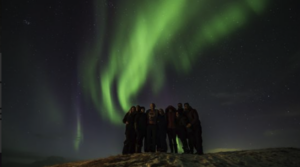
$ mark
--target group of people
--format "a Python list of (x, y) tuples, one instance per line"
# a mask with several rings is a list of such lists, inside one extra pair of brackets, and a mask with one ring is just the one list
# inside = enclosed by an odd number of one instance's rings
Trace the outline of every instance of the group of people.
[(167, 152), (168, 149), (166, 140), (166, 136), (168, 136), (168, 141), (171, 154), (172, 153), (178, 153), (178, 148), (176, 138), (177, 137), (180, 139), (184, 153), (194, 154), (194, 148), (196, 151), (195, 153), (200, 155), (203, 154), (202, 139), (202, 130), (201, 123), (199, 119), (198, 112), (194, 109), (187, 103), (184, 103), (184, 108), (182, 107), (182, 103), (178, 103), (178, 107), (177, 109), (171, 105), (164, 110), (162, 108), (156, 109), (155, 103), (151, 103), (149, 109), (145, 112), (145, 107), (139, 106), (132, 106), (126, 114), (123, 119), (123, 123), (126, 124), (126, 129), (125, 133), (126, 137), (122, 153), (124, 154), (141, 153), (144, 144), (144, 152)]

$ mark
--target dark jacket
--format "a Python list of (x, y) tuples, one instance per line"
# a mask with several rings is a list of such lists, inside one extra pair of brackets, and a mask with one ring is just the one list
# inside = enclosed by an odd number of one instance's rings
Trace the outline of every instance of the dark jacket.
[(155, 109), (152, 113), (151, 110), (152, 109), (148, 109), (146, 113), (147, 119), (147, 124), (156, 124), (157, 122), (158, 110)]
[(184, 109), (182, 108), (179, 109), (178, 107), (177, 112), (181, 113), (179, 114), (184, 114)]
[(175, 119), (176, 129), (185, 128), (188, 123), (187, 124), (187, 120), (186, 117), (182, 116), (177, 117)]
[(144, 113), (140, 112), (136, 114), (135, 119), (135, 123), (134, 127), (135, 125), (135, 130), (138, 132), (146, 133), (147, 125), (147, 117), (146, 113)]
[(188, 110), (190, 111), (186, 111), (184, 112), (187, 118), (188, 122), (189, 123), (193, 126), (197, 126), (200, 122), (197, 110), (193, 109)]
[[(176, 114), (176, 109), (172, 106), (168, 106), (165, 110), (166, 120), (167, 128), (174, 129), (176, 128), (175, 122)], [(170, 112), (169, 109), (173, 110)]]
[(134, 131), (134, 121), (136, 113), (131, 113), (127, 112), (123, 119), (123, 121), (124, 125), (127, 121), (129, 123), (127, 124), (126, 125), (126, 129), (125, 133), (128, 133), (130, 131)]
[(189, 128), (186, 127), (188, 123), (189, 123), (187, 118), (183, 112), (181, 112), (180, 114), (179, 112), (179, 117), (176, 117), (175, 121), (176, 123), (176, 131), (179, 136), (179, 138), (186, 136), (186, 133), (190, 133), (193, 131), (191, 130), (193, 129)]
[(158, 114), (157, 119), (157, 130), (159, 134), (165, 135), (167, 131), (167, 128), (166, 119), (165, 115), (162, 115)]

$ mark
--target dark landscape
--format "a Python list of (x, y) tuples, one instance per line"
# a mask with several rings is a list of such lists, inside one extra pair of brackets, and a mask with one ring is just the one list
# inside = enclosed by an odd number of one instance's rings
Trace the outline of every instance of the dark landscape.
[(203, 155), (180, 154), (158, 153), (146, 153), (126, 155), (118, 155), (99, 159), (76, 162), (67, 163), (58, 165), (50, 166), (53, 167), (105, 167), (103, 166), (120, 167), (128, 166), (132, 167), (136, 166), (143, 167), (186, 167), (197, 167), (201, 166), (206, 167), (261, 167), (300, 167), (300, 149), (296, 148), (271, 148), (269, 149), (265, 149), (251, 150), (228, 152), (210, 153)]

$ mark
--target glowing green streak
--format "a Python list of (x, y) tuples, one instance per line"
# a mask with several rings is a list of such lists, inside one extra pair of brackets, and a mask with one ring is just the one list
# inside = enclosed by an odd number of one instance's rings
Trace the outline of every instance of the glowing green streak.
[[(129, 39), (127, 46), (123, 41), (118, 42), (118, 37), (116, 37), (117, 45), (112, 47), (112, 53), (114, 53), (114, 50), (122, 48), (123, 52), (116, 54), (112, 54), (112, 59), (122, 58), (124, 60), (116, 64), (116, 66), (126, 67), (115, 72), (114, 77), (118, 77), (118, 98), (121, 105), (122, 109), (126, 112), (132, 103), (131, 99), (141, 87), (145, 83), (147, 75), (151, 69), (161, 69), (161, 64), (156, 64), (154, 60), (153, 50), (160, 41), (159, 40), (160, 38), (166, 30), (167, 26), (179, 13), (178, 11), (182, 8), (184, 1), (174, 1), (174, 3), (169, 3), (169, 1), (162, 1), (158, 8), (151, 4), (145, 9), (150, 11), (150, 13), (144, 13), (144, 11), (140, 11), (136, 16), (136, 22), (132, 32), (131, 38)], [(163, 73), (156, 73), (157, 76), (153, 76), (154, 82), (158, 83), (160, 84), (155, 84), (154, 89), (157, 91), (163, 83)], [(151, 12), (150, 9), (154, 9), (157, 8), (156, 12)], [(148, 23), (153, 23), (157, 26), (152, 26)], [(168, 12), (165, 12), (166, 7)], [(158, 16), (161, 19), (157, 20)], [(104, 97), (109, 99), (109, 96)], [(155, 15), (150, 15), (153, 13)], [(120, 26), (121, 30), (123, 28)], [(163, 41), (164, 39), (160, 40)]]
[[(196, 1), (176, 0), (162, 0), (160, 1), (135, 1), (131, 3), (133, 1), (125, 1), (119, 2), (124, 4), (118, 5), (114, 19), (113, 26), (110, 30), (111, 34), (109, 41), (108, 50), (105, 56), (109, 58), (105, 66), (99, 62), (100, 55), (105, 53), (102, 51), (105, 22), (98, 17), (99, 33), (97, 37), (96, 45), (89, 51), (85, 53), (86, 58), (83, 62), (82, 68), (83, 87), (92, 100), (101, 115), (108, 119), (115, 124), (121, 124), (122, 113), (118, 111), (120, 106), (123, 111), (127, 112), (131, 105), (136, 104), (135, 98), (146, 82), (152, 85), (152, 90), (147, 90), (152, 93), (157, 94), (164, 84), (164, 77), (165, 73), (164, 69), (166, 65), (173, 66), (178, 72), (185, 73), (189, 72), (194, 63), (199, 57), (199, 51), (206, 49), (210, 44), (215, 43), (244, 25), (253, 12), (258, 14), (264, 10), (267, 0), (239, 0), (228, 3), (217, 1), (209, 0)], [(94, 11), (98, 12), (101, 8), (101, 16), (105, 15), (104, 8), (99, 1), (95, 1), (97, 5), (103, 7)], [(206, 6), (219, 7), (217, 10), (207, 10)]]
[(106, 106), (105, 106), (106, 108), (108, 116), (112, 122), (117, 124), (120, 123), (121, 117), (120, 115), (114, 114), (116, 110), (113, 104), (111, 94), (111, 87), (112, 79), (109, 74), (108, 72), (106, 75), (102, 75), (102, 79), (101, 77), (102, 82), (102, 86), (103, 98), (105, 102)]
[(182, 144), (178, 137), (176, 137), (176, 140), (178, 149), (178, 153), (183, 153), (184, 151), (182, 147)]
[(81, 127), (81, 124), (80, 119), (78, 114), (77, 118), (77, 122), (76, 137), (74, 143), (74, 147), (77, 152), (79, 149), (80, 144), (83, 140), (83, 135)]
[[(95, 36), (96, 36), (95, 41), (91, 42), (92, 45), (88, 44), (81, 60), (81, 65), (79, 69), (79, 72), (82, 83), (82, 87), (85, 92), (85, 94), (89, 96), (93, 103), (96, 108), (99, 112), (104, 118), (108, 117), (110, 122), (111, 121), (114, 123), (120, 123), (121, 118), (119, 114), (114, 114), (116, 110), (114, 108), (111, 102), (110, 91), (111, 89), (110, 84), (111, 76), (104, 75), (100, 75), (99, 71), (101, 67), (101, 60), (102, 62), (101, 56), (103, 49), (103, 39), (105, 28), (105, 21), (106, 11), (104, 7), (104, 1), (100, 1), (94, 0), (95, 6), (95, 23), (97, 32)], [(108, 96), (110, 98), (104, 98)]]
[(248, 4), (252, 9), (254, 11), (258, 14), (262, 12), (266, 5), (266, 1), (268, 0), (246, 0)]
[(199, 31), (195, 33), (195, 37), (190, 39), (192, 44), (186, 47), (185, 50), (179, 50), (178, 53), (181, 54), (181, 58), (179, 62), (181, 62), (182, 68), (178, 68), (180, 69), (184, 69), (187, 73), (193, 65), (193, 63), (197, 57), (197, 52), (200, 50), (204, 49), (204, 47), (207, 47), (207, 44), (216, 42), (226, 35), (227, 35), (238, 28), (239, 27), (245, 22), (245, 9), (242, 8), (243, 5), (239, 4), (232, 4), (231, 6), (227, 8), (222, 11), (222, 15), (212, 16), (204, 25), (200, 26), (199, 27)]

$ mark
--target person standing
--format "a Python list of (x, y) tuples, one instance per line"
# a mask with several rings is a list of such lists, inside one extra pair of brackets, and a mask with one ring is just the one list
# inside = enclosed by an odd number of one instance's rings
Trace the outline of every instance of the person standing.
[[(193, 109), (189, 104), (190, 103), (186, 103), (185, 102), (184, 107), (185, 114), (188, 120), (188, 124), (186, 126), (188, 130), (191, 129), (192, 131), (191, 135), (189, 136), (189, 140), (191, 139), (196, 150), (197, 152), (195, 153), (201, 155), (203, 154), (202, 137), (202, 129), (200, 120), (198, 114), (197, 110)], [(193, 150), (191, 150), (189, 151), (193, 152)]]
[[(187, 141), (188, 145), (188, 153), (194, 154), (193, 153), (195, 142), (193, 135), (194, 136), (192, 131), (191, 128), (189, 128), (185, 127), (185, 135), (182, 136), (185, 136), (186, 139), (185, 140)], [(189, 120), (188, 120), (186, 116), (186, 112), (184, 111), (182, 103), (178, 103), (177, 113), (178, 111), (180, 115), (185, 118), (186, 124), (187, 125)]]
[(155, 152), (156, 144), (156, 128), (158, 112), (155, 108), (155, 104), (153, 103), (150, 104), (150, 109), (146, 111), (147, 119), (147, 132), (146, 136), (147, 146), (147, 151), (151, 152)]
[(187, 120), (185, 116), (182, 111), (180, 112), (181, 111), (176, 111), (176, 116), (175, 120), (176, 128), (176, 133), (181, 142), (183, 146), (184, 153), (189, 153), (189, 150), (187, 142), (187, 132), (186, 130)]
[(134, 120), (135, 114), (135, 110), (136, 110), (135, 106), (132, 106), (128, 112), (126, 114), (123, 119), (123, 123), (126, 124), (126, 128), (125, 132), (126, 138), (124, 142), (124, 146), (123, 149), (122, 154), (130, 154), (134, 153), (134, 149), (135, 145), (134, 146), (135, 137)]
[(140, 105), (136, 105), (135, 109), (136, 107), (134, 114), (134, 119), (133, 117), (134, 121), (134, 130), (135, 128), (134, 135), (134, 142), (133, 140), (134, 144), (134, 147), (130, 148), (132, 149), (131, 152), (136, 153), (137, 138), (137, 133), (135, 127), (135, 119), (136, 115), (140, 112)]
[(173, 106), (169, 105), (166, 109), (165, 111), (166, 113), (167, 128), (167, 132), (169, 144), (170, 149), (171, 153), (176, 152), (174, 153), (178, 153), (176, 138), (176, 132), (175, 121), (176, 115), (175, 117), (176, 110)]
[[(135, 152), (137, 153), (141, 153), (141, 150), (143, 146), (143, 142), (146, 135), (147, 125), (147, 116), (145, 112), (145, 107), (140, 107), (140, 111), (138, 112), (137, 113), (135, 117), (135, 130), (137, 135), (136, 142), (136, 148)], [(146, 147), (146, 144), (145, 143), (144, 148)]]
[(157, 152), (166, 152), (167, 150), (166, 135), (167, 131), (167, 127), (165, 114), (163, 108), (162, 110), (160, 107), (159, 112), (157, 119)]

